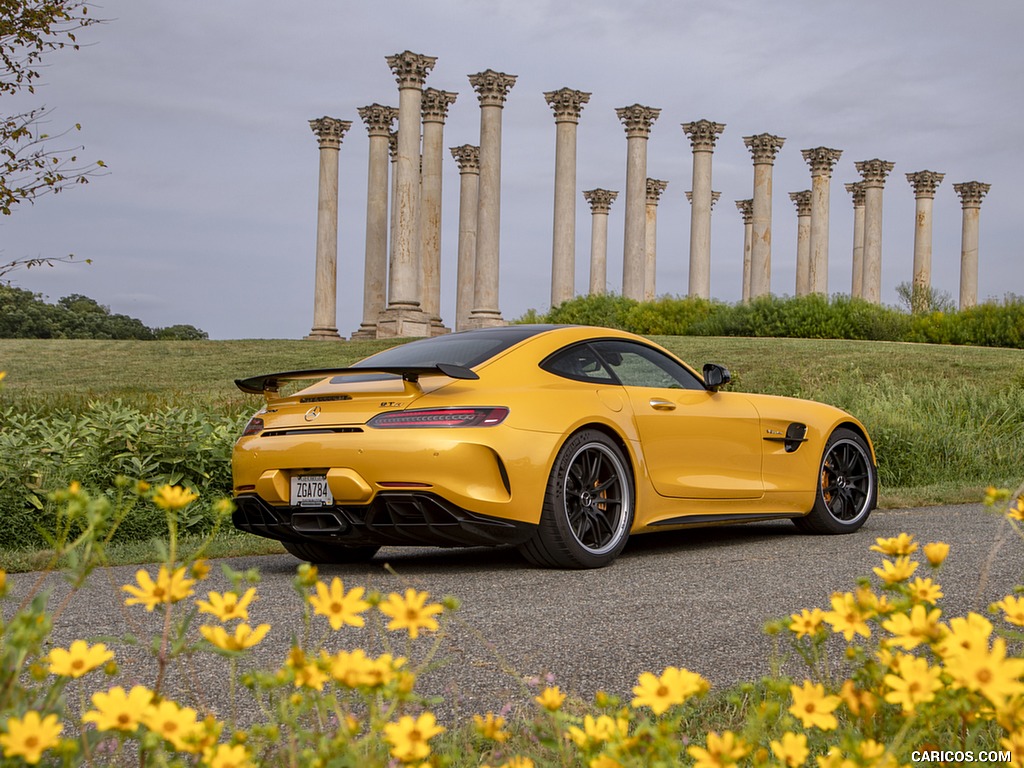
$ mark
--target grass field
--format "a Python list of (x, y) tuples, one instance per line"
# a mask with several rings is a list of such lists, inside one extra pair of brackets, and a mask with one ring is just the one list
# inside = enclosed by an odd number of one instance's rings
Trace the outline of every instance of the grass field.
[[(889, 507), (976, 500), (989, 483), (1016, 487), (1024, 473), (1024, 350), (862, 341), (748, 338), (656, 337), (659, 342), (699, 369), (704, 362), (724, 363), (733, 373), (733, 389), (814, 399), (840, 406), (859, 417), (869, 429), (879, 455), (882, 505)], [(29, 413), (39, 419), (78, 414), (94, 407), (89, 404), (117, 400), (148, 415), (169, 408), (197, 409), (199, 419), (236, 421), (260, 406), (261, 398), (240, 393), (233, 384), (235, 378), (280, 370), (344, 366), (396, 342), (314, 342), (282, 340), (155, 342), (60, 340), (0, 340), (0, 370), (8, 372), (0, 391), (0, 415)]]

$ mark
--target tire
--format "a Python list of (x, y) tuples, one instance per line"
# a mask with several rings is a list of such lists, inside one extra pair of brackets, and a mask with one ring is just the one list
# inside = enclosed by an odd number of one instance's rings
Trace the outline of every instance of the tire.
[(298, 558), (314, 564), (340, 564), (363, 563), (368, 561), (379, 551), (380, 546), (357, 546), (329, 545), (316, 542), (281, 542), (289, 553)]
[(582, 430), (574, 435), (563, 445), (556, 459), (547, 485), (540, 522), (532, 538), (520, 546), (520, 552), (533, 564), (543, 567), (581, 569), (605, 567), (614, 561), (626, 544), (633, 519), (633, 486), (630, 466), (619, 447), (605, 434), (596, 430)]
[(862, 436), (848, 429), (837, 428), (826, 443), (819, 467), (814, 506), (806, 516), (793, 520), (800, 530), (818, 534), (842, 534), (854, 532), (862, 526), (876, 505), (877, 495), (877, 473), (868, 444)]

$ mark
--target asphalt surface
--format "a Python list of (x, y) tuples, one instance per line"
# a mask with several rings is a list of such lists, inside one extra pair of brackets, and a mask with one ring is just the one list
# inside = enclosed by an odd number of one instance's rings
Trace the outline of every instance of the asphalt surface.
[[(435, 600), (450, 594), (463, 603), (446, 630), (436, 658), (441, 663), (421, 676), (416, 689), (446, 699), (435, 710), (447, 718), (464, 718), (473, 713), (523, 705), (538, 679), (587, 698), (600, 689), (628, 697), (639, 673), (676, 665), (698, 671), (718, 687), (768, 673), (772, 644), (763, 632), (764, 623), (808, 607), (828, 608), (831, 592), (851, 590), (883, 557), (868, 550), (876, 538), (908, 531), (920, 542), (943, 540), (953, 548), (937, 578), (946, 596), (941, 602), (945, 617), (985, 608), (1023, 580), (1024, 544), (1001, 518), (980, 505), (875, 512), (859, 533), (843, 536), (807, 536), (786, 521), (636, 536), (619, 559), (609, 568), (591, 571), (553, 571), (530, 568), (514, 549), (383, 549), (369, 565), (321, 567), (321, 578), (341, 577), (347, 589), (358, 585), (382, 591), (427, 590)], [(154, 684), (154, 667), (145, 649), (112, 642), (110, 636), (152, 637), (160, 631), (161, 619), (138, 606), (125, 608), (120, 585), (134, 581), (135, 565), (98, 572), (86, 590), (75, 596), (58, 620), (51, 638), (65, 648), (74, 638), (103, 638), (117, 653), (123, 685)], [(253, 653), (253, 662), (271, 670), (281, 665), (301, 624), (299, 603), (291, 584), (298, 561), (284, 555), (226, 559), (234, 569), (258, 568), (262, 576), (258, 600), (249, 608), (252, 623), (272, 623), (272, 631)], [(203, 654), (190, 670), (181, 665), (169, 679), (170, 693), (224, 713), (228, 661)], [(380, 634), (369, 627), (331, 632), (320, 617), (315, 628), (326, 633), (329, 651), (359, 647), (381, 653)], [(217, 562), (199, 594), (227, 587)], [(411, 645), (413, 659), (426, 652), (433, 640), (421, 638)], [(59, 604), (68, 588), (55, 578), (51, 606)], [(31, 574), (12, 576), (17, 594), (32, 582)], [(400, 633), (385, 633), (399, 653), (407, 649)]]

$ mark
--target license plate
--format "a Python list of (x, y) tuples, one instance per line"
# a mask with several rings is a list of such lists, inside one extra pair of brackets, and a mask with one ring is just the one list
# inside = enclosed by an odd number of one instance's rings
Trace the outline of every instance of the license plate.
[(290, 502), (292, 506), (313, 507), (319, 507), (333, 504), (334, 500), (327, 482), (326, 476), (295, 476), (291, 477)]

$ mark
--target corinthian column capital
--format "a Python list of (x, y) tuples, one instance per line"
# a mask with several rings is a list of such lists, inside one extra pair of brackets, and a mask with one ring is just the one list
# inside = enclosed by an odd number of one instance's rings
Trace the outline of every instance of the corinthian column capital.
[(865, 191), (864, 182), (859, 182), (847, 183), (844, 185), (847, 192), (851, 194), (854, 207), (865, 206)]
[(796, 207), (798, 217), (809, 216), (811, 215), (812, 194), (811, 190), (804, 190), (802, 191), (789, 193), (789, 197), (794, 203)]
[(656, 205), (659, 201), (661, 195), (667, 187), (670, 182), (651, 178), (646, 178), (646, 203)]
[(582, 192), (585, 198), (590, 205), (593, 214), (602, 213), (607, 214), (613, 201), (617, 198), (618, 192), (599, 188), (593, 189)]
[(991, 185), (986, 183), (982, 183), (977, 181), (972, 181), (953, 185), (954, 190), (961, 199), (962, 208), (980, 208), (982, 200), (989, 190)]
[(735, 203), (737, 210), (741, 213), (744, 224), (752, 224), (753, 218), (753, 199), (746, 199), (744, 200), (736, 200)]
[(386, 57), (386, 61), (394, 73), (400, 89), (407, 88), (422, 88), (429, 71), (433, 68), (436, 62), (436, 57), (427, 56), (406, 50), (401, 53)]
[(694, 152), (700, 151), (713, 152), (719, 134), (723, 132), (726, 125), (703, 119), (693, 122), (680, 124), (683, 130), (690, 140)]
[(878, 159), (871, 159), (873, 160), (855, 162), (856, 169), (862, 176), (865, 188), (883, 188), (887, 175), (894, 168), (894, 163), (889, 161), (885, 161)]
[(444, 123), (448, 112), (448, 107), (456, 101), (458, 93), (448, 92), (432, 88), (425, 88), (423, 92), (421, 106), (422, 122), (431, 122)]
[(627, 107), (616, 108), (616, 114), (625, 127), (627, 138), (649, 138), (651, 127), (660, 114), (660, 109), (635, 104)]
[(933, 199), (938, 187), (946, 174), (925, 170), (906, 174), (906, 178), (914, 190), (916, 198), (924, 198)]
[(476, 92), (481, 106), (494, 106), (503, 107), (505, 101), (509, 92), (516, 82), (517, 76), (498, 72), (490, 69), (468, 76), (469, 82)]
[(392, 124), (398, 115), (398, 109), (374, 103), (365, 107), (358, 108), (358, 114), (365, 124), (370, 136), (389, 136)]
[(546, 102), (551, 106), (554, 112), (556, 122), (569, 122), (578, 123), (583, 105), (589, 102), (591, 93), (567, 88), (563, 88), (558, 90), (544, 93)]
[(838, 162), (842, 154), (842, 150), (828, 148), (826, 147), (815, 147), (817, 148), (807, 149), (801, 151), (803, 157), (810, 167), (812, 177), (817, 176), (823, 176), (830, 177), (835, 164)]
[(773, 165), (776, 155), (784, 144), (785, 138), (767, 133), (743, 137), (744, 144), (750, 151), (755, 165), (762, 164)]
[(325, 116), (320, 118), (309, 121), (310, 128), (317, 137), (320, 149), (338, 149), (341, 145), (343, 136), (351, 126), (351, 122)]
[(456, 161), (460, 170), (460, 174), (473, 173), (479, 174), (480, 170), (479, 159), (479, 146), (466, 144), (459, 146), (450, 148), (451, 154)]

